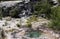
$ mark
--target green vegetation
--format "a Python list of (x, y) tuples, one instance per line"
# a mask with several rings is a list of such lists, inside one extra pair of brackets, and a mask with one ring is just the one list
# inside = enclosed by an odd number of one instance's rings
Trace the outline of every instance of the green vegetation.
[(40, 1), (35, 4), (34, 3), (34, 8), (35, 10), (33, 14), (39, 16), (42, 14), (45, 14), (47, 18), (48, 17), (49, 19), (51, 10), (51, 5), (50, 5), (48, 0), (42, 1), (44, 0), (42, 0)]
[(33, 15), (28, 19), (27, 20), (31, 22), (36, 21), (38, 21), (38, 18), (34, 15)]
[(27, 22), (27, 25), (25, 26), (31, 27), (31, 22), (36, 21), (38, 21), (38, 18), (34, 15), (32, 16), (28, 19), (27, 20), (26, 24)]
[(27, 22), (26, 26), (30, 28), (31, 28), (32, 24), (29, 22)]
[(51, 12), (52, 14), (51, 15), (51, 20), (52, 18), (51, 22), (53, 23), (49, 24), (52, 26), (50, 26), (51, 28), (56, 30), (60, 30), (60, 6), (59, 6), (55, 8), (52, 8)]
[[(35, 10), (33, 14), (34, 15), (40, 16), (41, 14), (45, 14), (47, 19), (51, 19), (51, 24), (50, 25), (52, 26), (48, 26), (51, 28), (56, 30), (60, 30), (60, 21), (59, 23), (60, 19), (60, 6), (52, 8), (51, 9), (52, 4), (51, 6), (48, 0), (42, 1), (44, 0), (40, 1), (35, 4), (34, 3), (34, 8)], [(60, 3), (60, 0), (59, 1)], [(30, 22), (31, 22), (31, 21), (30, 20)]]
[[(18, 15), (21, 11), (22, 10), (18, 8), (20, 7), (14, 6), (10, 7), (6, 7), (8, 8), (4, 7), (0, 7), (0, 18), (3, 17), (11, 16), (12, 17), (18, 17)], [(5, 9), (4, 10), (4, 8), (5, 8)]]
[[(27, 19), (27, 25), (26, 25), (27, 27), (31, 27), (31, 22), (33, 22), (33, 21), (38, 21), (38, 17), (40, 17), (41, 16), (41, 14), (45, 14), (45, 17), (46, 19), (51, 19), (51, 24), (50, 24), (51, 26), (49, 26), (51, 28), (56, 30), (60, 30), (60, 22), (59, 21), (60, 21), (60, 6), (55, 7), (51, 8), (53, 4), (52, 5), (49, 3), (49, 0), (38, 0), (38, 2), (35, 3), (31, 3), (33, 6), (34, 7), (34, 11), (32, 15), (29, 19)], [(18, 17), (16, 15), (18, 15), (22, 11), (17, 6), (16, 7), (12, 7), (12, 9), (10, 9), (9, 14), (11, 17)], [(3, 10), (3, 13), (2, 10), (3, 8), (0, 8), (0, 20), (4, 15), (7, 15), (7, 13), (5, 13), (5, 10)], [(17, 24), (18, 27), (20, 27), (20, 25), (19, 24)], [(8, 9), (6, 9), (8, 13), (9, 8)], [(60, 3), (60, 0), (57, 1)], [(5, 14), (4, 13), (5, 13)], [(4, 14), (4, 15), (3, 15)], [(6, 24), (6, 23), (5, 23)]]
[(21, 10), (17, 8), (19, 7), (15, 7), (15, 9), (13, 6), (9, 13), (10, 16), (13, 17), (17, 17), (17, 16), (21, 11)]

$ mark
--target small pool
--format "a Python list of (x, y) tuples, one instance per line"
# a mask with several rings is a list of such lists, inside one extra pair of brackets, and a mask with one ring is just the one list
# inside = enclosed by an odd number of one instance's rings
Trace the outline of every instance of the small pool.
[(31, 38), (36, 38), (40, 36), (41, 34), (41, 32), (37, 31), (32, 31), (28, 33), (27, 36)]

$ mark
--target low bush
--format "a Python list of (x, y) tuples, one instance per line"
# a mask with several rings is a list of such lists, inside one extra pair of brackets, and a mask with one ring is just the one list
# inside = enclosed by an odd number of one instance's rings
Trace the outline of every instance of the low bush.
[(26, 26), (30, 28), (31, 28), (32, 25), (31, 22), (27, 22)]
[(38, 21), (38, 17), (37, 17), (34, 15), (33, 15), (28, 19), (27, 20), (31, 22), (36, 21)]
[(12, 17), (18, 17), (18, 15), (20, 12), (18, 8), (16, 7), (14, 8), (11, 10), (10, 9), (9, 15)]
[(38, 2), (35, 3), (37, 4), (34, 4), (34, 13), (32, 14), (39, 16), (42, 14), (45, 14), (45, 17), (49, 18), (50, 16), (51, 9), (51, 5), (50, 5), (48, 0), (43, 1), (44, 0), (42, 0)]
[(28, 18), (26, 23), (28, 24), (25, 26), (31, 27), (32, 23), (31, 25), (31, 22), (36, 21), (38, 21), (38, 18), (34, 15), (32, 15), (29, 19)]
[(60, 6), (53, 8), (51, 10), (52, 15), (51, 13), (51, 20), (52, 18), (51, 23), (50, 25), (52, 26), (50, 26), (51, 28), (56, 30), (60, 30)]

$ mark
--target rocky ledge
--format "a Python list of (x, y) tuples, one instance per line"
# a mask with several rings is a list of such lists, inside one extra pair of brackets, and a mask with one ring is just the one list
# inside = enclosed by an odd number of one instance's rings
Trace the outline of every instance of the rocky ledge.
[[(47, 25), (49, 21), (50, 20), (42, 19), (44, 18), (39, 18), (39, 21), (36, 21), (32, 22), (32, 26), (33, 27), (29, 28), (25, 26), (27, 19), (30, 19), (28, 18), (24, 19), (26, 18), (22, 19), (24, 18), (15, 18), (17, 19), (9, 17), (5, 17), (4, 19), (3, 17), (1, 21), (0, 19), (0, 32), (1, 36), (0, 34), (1, 37), (0, 38), (3, 39), (1, 38), (5, 39), (60, 39), (60, 34), (54, 32), (53, 30), (49, 29), (46, 27), (44, 26), (48, 26)], [(26, 37), (26, 33), (28, 33), (28, 31), (32, 30), (30, 29), (35, 30), (36, 30), (40, 32), (42, 31), (42, 33), (39, 37), (35, 38), (31, 38), (27, 36)], [(23, 25), (18, 25), (21, 23)], [(18, 27), (19, 26), (21, 27)]]

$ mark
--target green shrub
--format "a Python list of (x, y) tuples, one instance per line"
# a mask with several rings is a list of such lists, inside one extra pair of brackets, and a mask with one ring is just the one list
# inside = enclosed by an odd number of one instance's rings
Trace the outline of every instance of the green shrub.
[(31, 22), (27, 22), (26, 26), (30, 28), (31, 28), (32, 25)]
[(9, 15), (12, 17), (18, 17), (18, 14), (20, 14), (22, 10), (21, 8), (20, 10), (20, 8), (16, 6), (17, 7), (11, 7), (13, 8), (9, 11)]
[(51, 28), (56, 30), (60, 30), (60, 6), (56, 7), (51, 9), (51, 17), (52, 21), (51, 19), (51, 25), (53, 26), (50, 26)]
[(28, 19), (27, 20), (31, 22), (36, 21), (38, 21), (38, 17), (37, 17), (34, 15), (33, 15)]
[(15, 8), (11, 10), (9, 14), (10, 16), (14, 17), (17, 13), (17, 9)]
[(28, 18), (26, 23), (28, 24), (25, 26), (30, 27), (31, 27), (32, 23), (31, 25), (31, 22), (36, 21), (38, 21), (38, 18), (34, 15), (32, 15), (29, 19)]
[(51, 5), (50, 5), (48, 0), (42, 1), (44, 0), (42, 0), (40, 1), (35, 4), (34, 5), (34, 10), (35, 10), (33, 14), (39, 16), (42, 14), (45, 14), (47, 18), (48, 17), (49, 19), (51, 10)]

